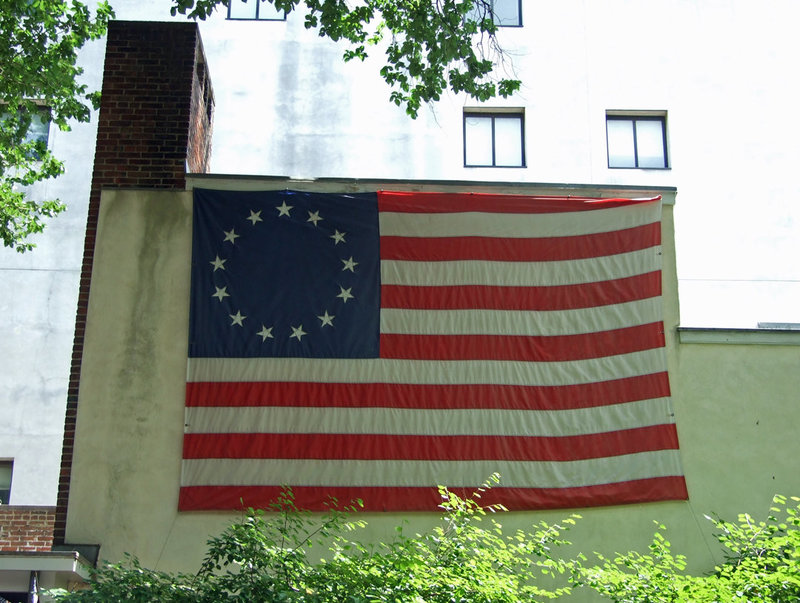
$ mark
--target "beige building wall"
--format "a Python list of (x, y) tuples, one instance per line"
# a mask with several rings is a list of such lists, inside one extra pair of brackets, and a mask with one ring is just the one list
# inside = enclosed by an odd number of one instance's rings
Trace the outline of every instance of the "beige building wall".
[[(191, 248), (191, 192), (107, 191), (103, 193), (87, 326), (66, 534), (68, 543), (101, 544), (100, 559), (118, 560), (125, 551), (137, 555), (146, 566), (167, 570), (197, 570), (207, 537), (222, 530), (237, 515), (228, 513), (177, 512), (183, 429)], [(733, 519), (740, 510), (764, 516), (773, 493), (800, 494), (800, 475), (795, 464), (800, 455), (800, 440), (797, 436), (800, 345), (679, 344), (676, 327), (679, 323), (672, 219), (675, 190), (580, 188), (581, 195), (642, 197), (654, 192), (663, 194), (664, 303), (669, 365), (682, 457), (690, 495), (689, 501), (578, 510), (585, 517), (571, 533), (576, 549), (584, 552), (644, 549), (654, 530), (653, 519), (666, 523), (675, 549), (688, 554), (693, 568), (706, 570), (722, 559), (703, 514), (714, 512)], [(196, 186), (228, 188), (284, 188), (349, 191), (373, 186), (349, 181), (318, 183), (300, 181), (196, 179)], [(390, 539), (402, 516), (395, 514), (364, 514), (369, 524), (362, 539)], [(508, 527), (529, 525), (542, 519), (556, 521), (570, 511), (512, 513), (503, 522)], [(565, 189), (477, 184), (469, 189), (532, 194), (567, 194)], [(433, 514), (406, 514), (410, 532), (433, 524)], [(395, 182), (385, 188), (403, 188)]]

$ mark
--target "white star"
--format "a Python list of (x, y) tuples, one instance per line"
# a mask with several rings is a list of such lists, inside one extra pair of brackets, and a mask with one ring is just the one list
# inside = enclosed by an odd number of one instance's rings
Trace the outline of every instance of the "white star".
[(341, 242), (345, 242), (345, 237), (346, 233), (341, 233), (337, 230), (336, 229), (334, 234), (330, 236), (330, 238), (334, 239), (334, 243), (335, 245)]
[(319, 216), (319, 211), (315, 211), (315, 212), (308, 211), (309, 217), (306, 222), (311, 222), (316, 226), (319, 221), (323, 220), (323, 218)]
[(292, 326), (291, 328), (293, 332), (290, 336), (290, 338), (297, 338), (298, 341), (301, 341), (302, 336), (307, 335), (302, 329), (302, 325), (298, 326), (300, 327), (294, 327)]
[(333, 315), (329, 315), (327, 311), (327, 309), (323, 315), (316, 316), (321, 320), (321, 327), (323, 327), (327, 325), (329, 326), (333, 326), (332, 320), (336, 317)]
[(262, 329), (256, 334), (261, 337), (262, 337), (262, 342), (263, 342), (268, 338), (274, 338), (272, 334), (273, 327), (268, 327), (270, 328), (265, 327), (262, 323)]
[(344, 263), (343, 271), (348, 270), (349, 270), (354, 273), (354, 267), (359, 263), (354, 261), (353, 257), (352, 256), (347, 260), (342, 259), (343, 265)]
[(345, 304), (349, 299), (355, 299), (351, 292), (352, 288), (345, 289), (340, 286), (340, 293), (335, 297), (342, 298)]
[(294, 207), (287, 205), (284, 199), (281, 206), (277, 206), (274, 208), (278, 210), (278, 216), (284, 216), (290, 217), (290, 210)]
[(250, 216), (246, 219), (251, 221), (254, 226), (257, 222), (260, 222), (264, 220), (260, 217), (261, 211), (255, 212), (252, 209), (250, 212)]
[(223, 231), (226, 235), (223, 242), (228, 241), (229, 241), (233, 244), (235, 244), (235, 239), (241, 236), (236, 234), (234, 229), (233, 228), (229, 231)]
[(231, 295), (226, 292), (227, 287), (227, 286), (222, 288), (216, 287), (215, 286), (216, 292), (211, 296), (213, 297), (217, 297), (218, 298), (220, 302), (222, 302), (224, 298), (229, 296)]
[(242, 315), (241, 314), (237, 309), (237, 313), (234, 315), (229, 315), (232, 320), (232, 322), (231, 326), (237, 325), (239, 326), (243, 326), (243, 320), (247, 317)]
[(214, 268), (214, 272), (218, 269), (220, 269), (225, 270), (224, 263), (228, 260), (224, 259), (220, 259), (218, 255), (217, 255), (214, 260), (210, 262)]

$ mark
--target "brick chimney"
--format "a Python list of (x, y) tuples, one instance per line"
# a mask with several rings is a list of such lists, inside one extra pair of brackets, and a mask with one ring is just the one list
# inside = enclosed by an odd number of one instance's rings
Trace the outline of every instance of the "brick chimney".
[(77, 412), (78, 392), (95, 241), (101, 192), (105, 188), (125, 188), (184, 189), (186, 172), (206, 173), (209, 165), (214, 98), (198, 27), (193, 23), (163, 23), (114, 21), (109, 24), (92, 183), (91, 187), (66, 412), (60, 477), (55, 519), (54, 542), (60, 545), (64, 540)]

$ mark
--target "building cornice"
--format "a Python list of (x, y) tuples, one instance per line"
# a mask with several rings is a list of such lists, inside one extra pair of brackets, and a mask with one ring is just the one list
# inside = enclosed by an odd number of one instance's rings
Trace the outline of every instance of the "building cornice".
[(800, 345), (800, 329), (757, 329), (678, 327), (677, 330), (680, 343), (685, 344), (725, 344), (748, 345), (773, 345), (796, 346)]
[(205, 188), (228, 190), (260, 190), (282, 188), (301, 190), (313, 185), (314, 190), (320, 190), (320, 185), (329, 186), (333, 190), (354, 192), (383, 189), (421, 191), (462, 191), (466, 188), (475, 193), (486, 192), (516, 194), (567, 196), (578, 194), (591, 197), (623, 197), (627, 198), (661, 196), (664, 204), (674, 205), (677, 192), (676, 187), (656, 186), (621, 185), (573, 183), (548, 183), (509, 181), (439, 180), (388, 179), (370, 178), (313, 178), (301, 179), (284, 176), (266, 176), (215, 174), (186, 174), (186, 189)]

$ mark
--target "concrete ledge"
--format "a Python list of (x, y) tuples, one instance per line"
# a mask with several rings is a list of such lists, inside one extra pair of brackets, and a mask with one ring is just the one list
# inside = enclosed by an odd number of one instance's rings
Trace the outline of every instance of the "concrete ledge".
[(678, 327), (677, 330), (680, 343), (713, 344), (758, 345), (773, 345), (796, 346), (800, 345), (800, 329), (751, 329)]
[(82, 579), (88, 578), (91, 564), (76, 551), (55, 551), (53, 552), (0, 552), (0, 570), (46, 571), (66, 573)]
[(663, 205), (674, 205), (677, 192), (675, 187), (659, 186), (619, 185), (568, 183), (544, 183), (509, 181), (383, 179), (323, 178), (299, 179), (283, 176), (263, 176), (216, 174), (193, 174), (186, 174), (186, 189), (205, 188), (228, 190), (260, 190), (281, 189), (306, 190), (309, 186), (316, 190), (363, 192), (381, 189), (423, 191), (464, 191), (515, 194), (567, 196), (579, 193), (589, 197), (616, 197), (629, 198), (661, 196)]
[(43, 589), (57, 588), (66, 588), (70, 590), (85, 584), (90, 575), (92, 565), (76, 551), (60, 551), (58, 552), (0, 552), (0, 590), (7, 592), (24, 593), (28, 591), (31, 573), (37, 571), (39, 587)]

